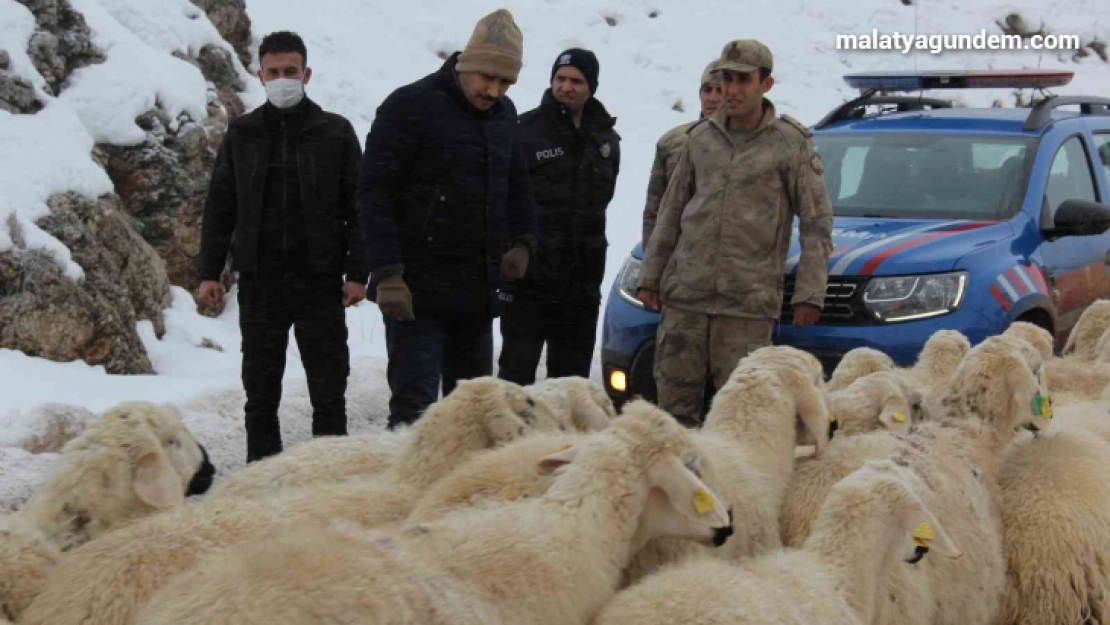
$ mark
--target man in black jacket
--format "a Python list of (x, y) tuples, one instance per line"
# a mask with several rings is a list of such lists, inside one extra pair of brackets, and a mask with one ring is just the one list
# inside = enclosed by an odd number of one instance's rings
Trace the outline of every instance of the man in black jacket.
[(614, 129), (615, 120), (596, 97), (599, 65), (592, 51), (574, 48), (559, 54), (551, 70), (551, 88), (544, 94), (541, 106), (520, 116), (521, 140), (538, 207), (540, 239), (536, 262), (531, 264), (524, 279), (507, 286), (501, 296), (503, 307), (501, 325), (503, 344), (499, 362), (499, 377), (524, 385), (533, 383), (543, 347), (547, 343), (547, 377), (589, 376), (593, 357), (607, 247), (606, 232), (606, 209), (612, 198), (620, 163), (619, 136)]
[(199, 300), (213, 304), (222, 301), (220, 279), (230, 247), (234, 269), (240, 273), (238, 296), (243, 358), (242, 377), (246, 393), (247, 459), (248, 463), (282, 451), (278, 415), (289, 330), (293, 326), (305, 369), (313, 412), (313, 435), (344, 435), (347, 431), (345, 392), (350, 369), (344, 308), (364, 300), (368, 273), (364, 248), (353, 209), (360, 147), (352, 126), (344, 117), (324, 111), (304, 95), (304, 86), (312, 78), (303, 41), (295, 34), (281, 31), (264, 37), (259, 50), (261, 69), (258, 74), (267, 91), (268, 103), (230, 122), (213, 173), (202, 223)]
[(385, 320), (388, 358), (387, 375), (391, 391), (389, 427), (414, 422), (440, 394), (448, 395), (459, 380), (493, 374), (492, 320), (498, 313), (497, 295), (501, 280), (519, 279), (525, 273), (535, 240), (535, 219), (531, 189), (516, 139), (517, 123), (515, 106), (504, 94), (516, 80), (522, 61), (522, 36), (508, 11), (500, 9), (479, 21), (465, 50), (450, 57), (438, 71), (391, 93), (379, 107), (367, 140), (359, 174), (357, 209), (367, 247), (373, 293)]

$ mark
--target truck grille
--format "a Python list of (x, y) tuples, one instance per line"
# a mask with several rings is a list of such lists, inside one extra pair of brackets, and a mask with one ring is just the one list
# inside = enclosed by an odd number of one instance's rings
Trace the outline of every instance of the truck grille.
[[(830, 276), (827, 282), (823, 311), (818, 323), (824, 325), (855, 325), (873, 323), (867, 315), (862, 300), (863, 292), (868, 277), (840, 276)], [(780, 323), (793, 323), (793, 307), (790, 302), (794, 294), (795, 284), (795, 276), (789, 275), (784, 278), (784, 292), (782, 310), (780, 316)]]

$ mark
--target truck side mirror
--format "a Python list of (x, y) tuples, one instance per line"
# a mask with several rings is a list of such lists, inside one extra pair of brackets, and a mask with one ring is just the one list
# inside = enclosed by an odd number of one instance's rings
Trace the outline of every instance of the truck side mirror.
[(1041, 231), (1049, 240), (1067, 236), (1096, 236), (1105, 233), (1110, 227), (1110, 207), (1098, 202), (1076, 199), (1071, 199), (1063, 201), (1056, 211), (1055, 215), (1047, 220), (1042, 219)]

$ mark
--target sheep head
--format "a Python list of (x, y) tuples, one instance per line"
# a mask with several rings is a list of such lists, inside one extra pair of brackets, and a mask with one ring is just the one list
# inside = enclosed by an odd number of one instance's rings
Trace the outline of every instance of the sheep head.
[(932, 382), (951, 377), (964, 357), (971, 348), (970, 342), (965, 335), (955, 330), (946, 329), (935, 332), (924, 344), (920, 353), (915, 367), (921, 367), (927, 370)]
[(1025, 341), (1037, 351), (1042, 361), (1047, 361), (1054, 357), (1054, 340), (1052, 335), (1046, 330), (1029, 322), (1015, 321), (1003, 332), (1003, 336), (1011, 336)]
[(852, 435), (882, 429), (898, 432), (908, 430), (912, 424), (923, 419), (923, 393), (921, 387), (896, 372), (883, 371), (859, 378), (846, 389), (830, 394), (832, 406), (840, 424), (839, 435)]
[(1051, 422), (1052, 411), (1047, 389), (1042, 382), (1044, 375), (1041, 359), (1037, 350), (1023, 340), (1010, 336), (998, 336), (989, 338), (971, 350), (958, 369), (942, 402), (950, 418), (959, 419), (974, 415), (989, 423), (994, 430), (1004, 435), (1022, 427), (1036, 431), (1046, 429)]
[(828, 389), (832, 392), (846, 388), (859, 379), (876, 372), (893, 370), (896, 366), (892, 359), (884, 353), (871, 348), (862, 347), (853, 349), (844, 354), (829, 380)]
[(773, 346), (760, 348), (741, 360), (733, 374), (737, 376), (761, 371), (773, 373), (792, 396), (795, 406), (798, 445), (814, 444), (819, 455), (840, 426), (837, 417), (830, 409), (830, 401), (824, 380), (823, 366), (813, 355), (795, 348), (783, 346)]
[(119, 404), (104, 413), (103, 419), (138, 422), (145, 425), (158, 441), (164, 453), (166, 461), (171, 465), (181, 481), (181, 485), (186, 496), (203, 494), (211, 485), (215, 470), (205, 449), (197, 441), (185, 425), (181, 414), (175, 407), (139, 401), (132, 401)]
[(643, 503), (633, 541), (634, 548), (640, 547), (652, 539), (661, 537), (684, 538), (718, 546), (723, 545), (732, 532), (730, 507), (701, 479), (699, 454), (687, 431), (669, 415), (646, 401), (636, 400), (626, 406), (622, 416), (604, 431), (582, 439), (572, 446), (539, 460), (539, 469), (547, 474), (563, 472), (568, 478), (575, 465), (579, 466), (581, 484), (590, 483), (589, 475), (635, 470)]
[(835, 484), (829, 492), (814, 522), (812, 532), (801, 548), (819, 554), (823, 557), (846, 563), (848, 580), (847, 599), (862, 618), (860, 622), (872, 622), (877, 598), (875, 589), (882, 587), (881, 576), (897, 567), (916, 564), (930, 552), (954, 559), (962, 555), (958, 546), (923, 502), (921, 496), (925, 487), (913, 473), (889, 460), (875, 460), (867, 463)]

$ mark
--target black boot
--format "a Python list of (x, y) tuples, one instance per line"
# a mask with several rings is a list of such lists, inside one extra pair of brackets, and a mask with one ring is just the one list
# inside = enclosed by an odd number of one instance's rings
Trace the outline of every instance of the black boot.
[(247, 453), (247, 464), (282, 452), (283, 448), (281, 438), (279, 422), (275, 414), (272, 419), (248, 418), (246, 423)]

